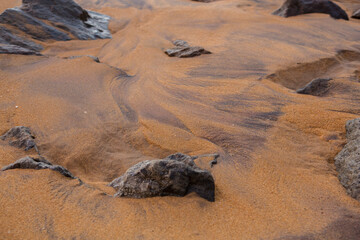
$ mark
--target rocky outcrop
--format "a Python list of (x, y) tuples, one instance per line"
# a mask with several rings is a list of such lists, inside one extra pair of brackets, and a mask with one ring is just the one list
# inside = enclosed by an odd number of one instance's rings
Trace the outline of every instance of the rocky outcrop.
[(34, 135), (32, 134), (30, 129), (26, 127), (22, 126), (19, 126), (12, 128), (5, 133), (4, 135), (0, 136), (0, 139), (4, 141), (8, 141), (8, 143), (12, 146), (20, 148), (25, 148), (26, 151), (32, 148), (35, 148), (38, 152), (37, 148)]
[(172, 57), (176, 57), (183, 58), (199, 56), (203, 54), (210, 54), (212, 53), (208, 51), (201, 47), (195, 46), (196, 47), (192, 47), (185, 41), (181, 40), (177, 40), (172, 43), (176, 46), (174, 48), (168, 49), (164, 52), (169, 56)]
[(215, 201), (215, 186), (213, 177), (209, 171), (198, 168), (194, 162), (194, 158), (183, 154), (180, 153), (171, 155), (164, 159), (158, 160), (150, 160), (141, 162), (133, 166), (126, 171), (125, 174), (111, 182), (110, 186), (114, 187), (117, 191), (115, 196), (120, 197), (142, 198), (158, 196), (184, 196), (191, 192), (196, 192), (199, 196), (211, 201)]
[[(0, 16), (0, 43), (22, 47), (21, 51), (12, 47), (8, 47), (2, 46), (3, 53), (9, 53), (30, 54), (22, 49), (27, 49), (37, 53), (43, 48), (30, 39), (42, 41), (49, 40), (65, 41), (73, 39), (85, 40), (111, 38), (111, 35), (108, 29), (108, 23), (110, 19), (108, 16), (93, 12), (84, 10), (72, 0), (55, 0), (51, 1), (45, 0), (23, 0), (22, 6), (18, 8), (13, 8), (5, 10)], [(19, 36), (25, 34), (28, 39)], [(16, 51), (11, 52), (12, 48)]]
[(351, 120), (346, 123), (346, 134), (348, 142), (347, 143), (339, 154), (335, 158), (335, 162), (336, 168), (338, 172), (338, 176), (341, 183), (346, 189), (349, 195), (356, 199), (360, 201), (360, 118)]
[(76, 178), (65, 168), (61, 166), (57, 165), (53, 165), (48, 161), (42, 157), (38, 158), (34, 158), (27, 156), (16, 161), (12, 164), (8, 165), (1, 169), (4, 171), (12, 169), (33, 169), (37, 170), (44, 169), (48, 169), (59, 172), (61, 174), (66, 177), (72, 178)]
[(284, 4), (277, 10), (272, 14), (284, 17), (289, 17), (303, 14), (316, 13), (321, 13), (328, 14), (332, 17), (336, 19), (340, 19), (349, 20), (347, 13), (340, 7), (336, 4), (331, 1), (327, 0), (286, 0)]
[(360, 19), (360, 9), (359, 9), (353, 13), (351, 17), (356, 19)]
[(300, 94), (306, 94), (316, 96), (320, 96), (324, 94), (329, 90), (331, 78), (319, 78), (313, 80), (304, 87), (300, 89), (299, 88), (296, 92)]

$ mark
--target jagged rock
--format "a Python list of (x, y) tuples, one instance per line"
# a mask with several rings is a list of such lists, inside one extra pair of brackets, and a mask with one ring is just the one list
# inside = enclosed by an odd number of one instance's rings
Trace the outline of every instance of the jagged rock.
[(35, 139), (35, 138), (28, 127), (20, 126), (16, 126), (7, 131), (4, 135), (0, 136), (0, 139), (4, 141), (7, 140), (11, 146), (14, 146), (20, 148), (25, 148), (26, 151), (32, 148), (34, 148), (38, 151), (36, 146)]
[(305, 94), (317, 96), (321, 96), (322, 95), (328, 91), (330, 84), (328, 83), (332, 80), (331, 78), (327, 78), (323, 79), (324, 78), (319, 78), (314, 80), (313, 80), (309, 83), (303, 88), (297, 90), (296, 92), (300, 94)]
[(27, 156), (16, 161), (12, 164), (8, 165), (1, 169), (4, 171), (12, 169), (33, 169), (37, 170), (44, 169), (50, 169), (58, 172), (66, 177), (72, 178), (76, 178), (65, 168), (61, 166), (57, 165), (53, 165), (48, 161), (42, 157), (38, 158), (34, 158)]
[(331, 1), (327, 0), (286, 0), (284, 4), (277, 10), (272, 14), (284, 17), (289, 17), (303, 14), (314, 13), (323, 13), (328, 14), (332, 17), (336, 19), (340, 19), (349, 20), (347, 13), (340, 7), (336, 4)]
[[(0, 16), (0, 39), (0, 43), (4, 44), (15, 45), (25, 49), (29, 49), (36, 52), (43, 48), (34, 42), (23, 38), (12, 33), (9, 29), (14, 29), (17, 31), (23, 32), (29, 37), (41, 41), (50, 39), (60, 41), (65, 41), (73, 39), (78, 39), (82, 40), (112, 38), (108, 27), (108, 23), (111, 17), (101, 14), (84, 10), (72, 0), (23, 0), (22, 6), (5, 10)], [(27, 54), (26, 50), (13, 48), (15, 53)], [(3, 47), (7, 53), (12, 50), (12, 47)]]
[(353, 13), (351, 17), (356, 19), (360, 19), (360, 9), (359, 9)]
[(210, 201), (214, 201), (215, 199), (214, 193), (215, 189), (214, 179), (209, 171), (198, 168), (194, 162), (194, 158), (183, 154), (180, 153), (171, 155), (164, 159), (158, 160), (150, 160), (141, 162), (133, 166), (126, 171), (124, 175), (112, 181), (109, 185), (113, 187), (118, 191), (114, 196), (123, 197), (144, 198), (158, 196), (184, 196), (191, 192), (195, 192), (200, 196)]
[(335, 158), (335, 162), (336, 168), (338, 172), (338, 176), (341, 183), (346, 189), (349, 195), (356, 199), (360, 201), (360, 118), (358, 118), (353, 120), (347, 121), (346, 125), (347, 143), (339, 154)]
[(201, 47), (196, 47), (198, 46), (192, 47), (185, 41), (181, 40), (177, 40), (172, 43), (176, 46), (174, 48), (168, 49), (165, 52), (168, 56), (173, 57), (177, 57), (181, 58), (192, 57), (198, 56), (202, 54), (210, 54), (212, 53), (208, 51)]

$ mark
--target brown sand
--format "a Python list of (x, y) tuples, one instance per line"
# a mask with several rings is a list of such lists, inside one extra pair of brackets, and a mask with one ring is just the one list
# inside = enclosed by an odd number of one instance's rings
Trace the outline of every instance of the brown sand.
[[(353, 72), (360, 69), (360, 57), (340, 57), (335, 53), (340, 50), (360, 51), (360, 20), (335, 20), (324, 14), (314, 14), (285, 19), (270, 15), (283, 1), (219, 1), (208, 4), (197, 3), (185, 0), (101, 1), (78, 0), (83, 6), (112, 16), (113, 40), (79, 41), (48, 43), (42, 57), (30, 56), (0, 55), (0, 134), (13, 126), (24, 125), (34, 130), (40, 150), (48, 160), (66, 167), (87, 184), (80, 186), (77, 180), (69, 180), (49, 170), (13, 170), (0, 173), (0, 203), (2, 210), (0, 221), (0, 239), (360, 239), (360, 203), (348, 196), (337, 179), (333, 159), (345, 142), (344, 124), (347, 120), (359, 117), (360, 84)], [(160, 197), (139, 200), (112, 198), (115, 190), (105, 185), (134, 164), (145, 159), (161, 158), (176, 151), (192, 155), (218, 152), (222, 155), (217, 166), (211, 169), (216, 182), (216, 202), (210, 203), (193, 194), (183, 197)], [(210, 50), (213, 54), (187, 59), (169, 58), (161, 51), (172, 46), (171, 40), (182, 39)], [(316, 77), (333, 77), (334, 84), (326, 96), (318, 97), (296, 94), (293, 90)], [(5, 166), (28, 153), (0, 143), (0, 166)], [(0, 10), (19, 5), (19, 1), (1, 0)], [(100, 64), (87, 57), (72, 59), (63, 58), (76, 55), (92, 55), (100, 57)], [(349, 12), (359, 3), (344, 0), (339, 3)], [(197, 165), (209, 169), (209, 159), (200, 159)], [(265, 77), (273, 73), (276, 78), (271, 80)]]

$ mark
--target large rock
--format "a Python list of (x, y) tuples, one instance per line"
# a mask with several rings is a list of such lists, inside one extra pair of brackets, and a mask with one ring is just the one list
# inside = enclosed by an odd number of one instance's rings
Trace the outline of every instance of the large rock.
[(324, 94), (329, 90), (331, 78), (319, 78), (313, 80), (304, 87), (300, 89), (299, 88), (296, 92), (300, 94), (306, 94), (316, 96), (320, 96)]
[(4, 141), (8, 141), (8, 143), (12, 146), (20, 148), (25, 148), (26, 151), (32, 148), (35, 148), (37, 152), (38, 150), (35, 142), (35, 138), (31, 131), (28, 127), (20, 126), (16, 126), (18, 127), (14, 127), (7, 131), (4, 135), (0, 136), (0, 139)]
[(142, 198), (158, 196), (184, 196), (191, 192), (195, 192), (200, 196), (210, 201), (215, 201), (215, 186), (213, 177), (209, 171), (198, 168), (194, 162), (194, 158), (180, 153), (178, 153), (161, 160), (150, 160), (141, 162), (133, 166), (126, 171), (125, 174), (111, 182), (110, 186), (114, 187), (117, 191), (115, 196), (122, 197)]
[(53, 165), (48, 161), (42, 157), (38, 158), (34, 158), (27, 156), (16, 161), (12, 164), (8, 165), (1, 169), (4, 171), (12, 169), (36, 169), (34, 170), (48, 169), (59, 172), (61, 174), (66, 177), (72, 178), (76, 178), (65, 168), (61, 166), (57, 165)]
[(303, 14), (316, 13), (321, 13), (328, 14), (332, 17), (336, 19), (340, 19), (349, 20), (347, 13), (340, 7), (336, 4), (331, 1), (327, 0), (286, 0), (284, 4), (277, 10), (272, 14), (284, 17), (289, 17)]
[(338, 172), (338, 176), (341, 183), (346, 189), (349, 195), (356, 199), (360, 201), (360, 118), (351, 120), (346, 123), (346, 132), (348, 141), (342, 150), (335, 158), (335, 162), (336, 168)]
[(352, 14), (352, 18), (359, 19), (360, 19), (360, 9), (359, 9)]
[(193, 57), (198, 56), (204, 54), (210, 54), (212, 53), (208, 51), (201, 47), (195, 46), (196, 47), (192, 47), (185, 41), (181, 40), (177, 40), (172, 43), (176, 46), (173, 48), (165, 50), (165, 52), (168, 56), (173, 57), (185, 58), (189, 57)]
[[(108, 23), (111, 17), (101, 14), (84, 10), (72, 0), (23, 0), (22, 6), (5, 10), (0, 16), (0, 39), (0, 43), (18, 46), (24, 49), (28, 49), (37, 52), (41, 50), (41, 46), (30, 40), (31, 39), (42, 41), (49, 40), (65, 41), (73, 39), (85, 40), (111, 38), (110, 32), (108, 29)], [(8, 47), (2, 46), (3, 53), (10, 51), (14, 47)], [(15, 48), (13, 53), (29, 54), (25, 51), (18, 51)], [(29, 38), (20, 37), (22, 31)], [(8, 29), (16, 30), (16, 34)]]

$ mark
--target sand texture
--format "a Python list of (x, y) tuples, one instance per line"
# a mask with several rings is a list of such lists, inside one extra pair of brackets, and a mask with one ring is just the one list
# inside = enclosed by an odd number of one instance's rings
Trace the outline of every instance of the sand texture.
[[(290, 239), (305, 239), (360, 240), (360, 202), (349, 196), (338, 180), (334, 159), (346, 143), (345, 121), (360, 117), (360, 20), (352, 18), (348, 21), (336, 20), (325, 14), (308, 14), (285, 18), (271, 14), (282, 5), (283, 0), (222, 0), (206, 3), (187, 0), (75, 0), (82, 7), (112, 17), (109, 26), (112, 39), (35, 42), (44, 46), (40, 56), (0, 54), (0, 136), (16, 125), (29, 127), (34, 135), (38, 151), (53, 164), (63, 166), (81, 180), (68, 178), (53, 170), (14, 169), (0, 172), (0, 239)], [(113, 197), (117, 190), (107, 185), (135, 164), (145, 160), (160, 159), (178, 152), (189, 155), (220, 154), (216, 165), (209, 167), (213, 157), (202, 157), (195, 160), (197, 166), (210, 171), (215, 180), (215, 202), (210, 202), (192, 193), (184, 197), (157, 197), (138, 199)], [(179, 39), (186, 41), (192, 46), (200, 46), (212, 53), (189, 58), (168, 57), (163, 51), (174, 47), (172, 42)], [(23, 157), (37, 155), (35, 148), (25, 151), (0, 140), (0, 168), (10, 164)], [(332, 78), (320, 94), (300, 94), (295, 92), (316, 78)], [(360, 7), (359, 0), (335, 1), (349, 16)], [(21, 5), (21, 1), (0, 0), (0, 11)]]

